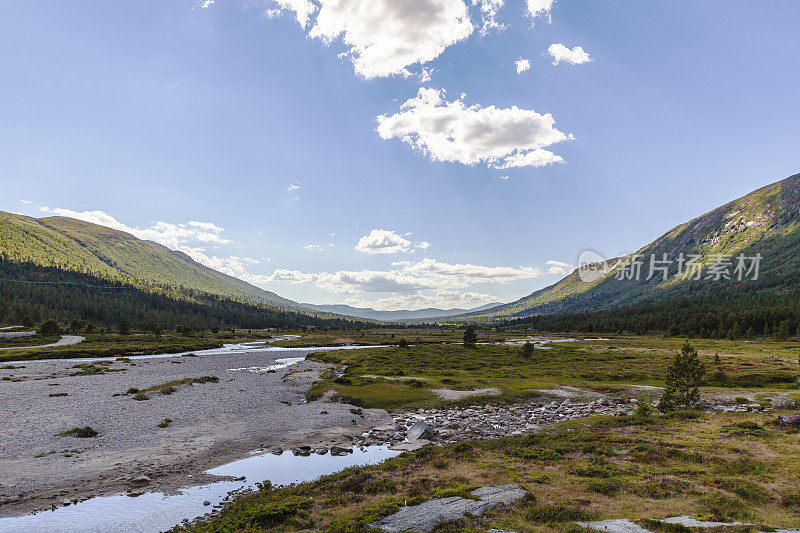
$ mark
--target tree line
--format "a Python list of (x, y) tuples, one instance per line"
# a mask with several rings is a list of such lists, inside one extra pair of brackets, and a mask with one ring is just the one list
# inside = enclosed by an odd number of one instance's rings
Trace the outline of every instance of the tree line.
[(300, 328), (309, 326), (338, 329), (352, 329), (375, 325), (365, 321), (330, 315), (319, 315), (261, 305), (248, 304), (196, 291), (185, 290), (184, 298), (175, 298), (162, 294), (148, 292), (123, 283), (112, 283), (90, 275), (26, 263), (0, 261), (0, 323), (11, 323), (30, 326), (52, 320), (62, 324), (79, 323), (116, 330), (121, 323), (139, 330), (187, 328), (191, 329), (268, 328)]

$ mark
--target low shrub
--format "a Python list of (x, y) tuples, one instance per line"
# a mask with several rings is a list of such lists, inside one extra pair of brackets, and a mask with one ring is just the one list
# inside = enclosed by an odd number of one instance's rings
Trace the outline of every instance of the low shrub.
[(98, 432), (92, 428), (88, 426), (84, 427), (77, 427), (60, 433), (56, 436), (70, 436), (80, 438), (93, 438), (97, 436)]

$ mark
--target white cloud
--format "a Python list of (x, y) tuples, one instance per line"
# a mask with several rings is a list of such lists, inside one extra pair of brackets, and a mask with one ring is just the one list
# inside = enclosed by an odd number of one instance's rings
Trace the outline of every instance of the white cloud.
[(425, 279), (435, 280), (435, 284), (440, 287), (447, 286), (454, 288), (460, 288), (471, 284), (484, 282), (501, 283), (518, 280), (534, 278), (540, 275), (541, 271), (532, 267), (493, 267), (470, 264), (449, 264), (429, 258), (425, 258), (415, 262), (398, 262), (393, 265), (402, 267), (400, 271), (405, 274), (411, 275)]
[(530, 70), (531, 66), (529, 59), (520, 59), (515, 61), (515, 65), (517, 74), (520, 74), (529, 70)]
[(548, 21), (551, 22), (550, 14), (555, 0), (527, 0), (527, 6), (528, 12), (532, 19), (531, 25), (533, 26), (537, 17), (546, 16)]
[(369, 254), (392, 254), (402, 252), (408, 252), (411, 245), (409, 240), (399, 235), (395, 232), (381, 229), (374, 229), (367, 235), (361, 237), (354, 249), (361, 252)]
[(296, 284), (314, 284), (317, 288), (333, 293), (350, 295), (350, 301), (357, 301), (361, 294), (389, 294), (382, 299), (369, 301), (368, 305), (380, 308), (408, 308), (429, 306), (466, 307), (481, 305), (499, 300), (488, 294), (470, 291), (464, 292), (459, 291), (477, 283), (504, 283), (517, 280), (533, 278), (543, 274), (540, 270), (530, 267), (496, 267), (468, 264), (450, 264), (427, 258), (419, 261), (400, 261), (392, 263), (393, 270), (370, 270), (306, 273), (296, 270), (276, 269), (271, 276), (263, 276), (260, 283), (286, 282)]
[(346, 298), (345, 303), (352, 306), (361, 307), (368, 307), (379, 310), (415, 309), (432, 307), (444, 309), (460, 308), (468, 309), (491, 303), (497, 302), (499, 299), (493, 295), (476, 292), (437, 291), (431, 294), (420, 293), (411, 295), (395, 295), (375, 300), (366, 300), (355, 297)]
[(275, 10), (269, 10), (267, 13), (270, 18), (278, 15), (283, 10), (290, 10), (295, 12), (298, 23), (304, 28), (306, 28), (311, 17), (318, 8), (318, 6), (308, 0), (273, 0), (280, 7)]
[(510, 108), (484, 107), (477, 105), (467, 107), (462, 100), (446, 102), (444, 90), (420, 88), (416, 97), (405, 102), (398, 113), (389, 116), (383, 115), (377, 117), (379, 135), (385, 140), (397, 138), (437, 161), (457, 162), (467, 165), (482, 163), (494, 168), (506, 168), (524, 166), (540, 166), (563, 161), (561, 157), (542, 148), (570, 138), (554, 127), (555, 121), (552, 115), (539, 113), (514, 106)]
[(549, 46), (548, 51), (553, 58), (553, 65), (557, 65), (562, 61), (575, 65), (586, 63), (592, 61), (592, 60), (588, 53), (584, 51), (582, 47), (576, 46), (571, 49), (560, 43), (554, 43)]
[(545, 262), (547, 265), (551, 265), (548, 271), (549, 274), (560, 275), (565, 275), (576, 268), (575, 266), (565, 262), (557, 260), (549, 260)]
[(298, 184), (290, 184), (287, 188), (286, 190), (290, 192), (292, 191), (299, 190), (300, 188), (299, 182)]
[(499, 179), (504, 181), (508, 181), (510, 178), (510, 176), (506, 175), (502, 176), (499, 176)]
[(523, 153), (514, 154), (506, 158), (503, 164), (496, 168), (504, 169), (529, 166), (536, 167), (544, 166), (550, 164), (564, 162), (562, 157), (544, 149), (536, 149)]
[(497, 20), (499, 10), (504, 6), (504, 0), (472, 0), (473, 6), (478, 6), (482, 25), (480, 29), (481, 35), (485, 35), (494, 30), (501, 31), (507, 27)]
[(379, 271), (372, 270), (307, 273), (282, 269), (275, 271), (270, 281), (287, 281), (293, 283), (314, 283), (320, 288), (338, 293), (373, 292), (391, 292), (401, 294), (412, 294), (426, 289), (451, 290), (463, 288), (476, 283), (504, 283), (517, 280), (535, 278), (542, 274), (540, 270), (530, 267), (493, 267), (469, 264), (451, 264), (440, 262), (434, 259), (426, 258), (416, 262), (402, 261), (391, 263), (395, 270)]
[(429, 242), (425, 241), (422, 241), (416, 244), (416, 248), (423, 250), (425, 250), (429, 248), (431, 244)]
[[(301, 26), (308, 28), (309, 37), (318, 38), (329, 44), (340, 38), (348, 50), (342, 56), (351, 58), (356, 73), (368, 78), (385, 77), (395, 75), (410, 76), (409, 66), (422, 65), (437, 58), (448, 47), (468, 37), (474, 30), (467, 6), (463, 0), (313, 0), (274, 0), (280, 8), (294, 11)], [(313, 13), (317, 13), (316, 19), (311, 23)]]
[(322, 251), (322, 247), (318, 244), (309, 244), (304, 246), (304, 249), (311, 251)]
[(206, 9), (204, 8), (208, 8), (214, 5), (215, 4), (215, 0), (203, 0), (203, 1), (201, 4), (201, 8)]
[(26, 205), (31, 205), (35, 203), (35, 202), (28, 200), (23, 199), (19, 201)]

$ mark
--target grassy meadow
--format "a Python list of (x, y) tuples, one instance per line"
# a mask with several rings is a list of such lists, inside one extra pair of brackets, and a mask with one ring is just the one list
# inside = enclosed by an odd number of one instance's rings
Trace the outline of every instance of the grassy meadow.
[[(390, 459), (379, 465), (349, 469), (314, 482), (274, 489), (268, 484), (254, 493), (238, 498), (213, 521), (174, 531), (214, 532), (231, 531), (302, 531), (311, 530), (349, 533), (371, 531), (369, 524), (396, 511), (402, 504), (418, 504), (428, 499), (457, 495), (468, 497), (469, 490), (490, 484), (517, 483), (531, 493), (527, 498), (504, 509), (494, 509), (479, 517), (469, 517), (436, 528), (440, 532), (485, 532), (489, 527), (520, 532), (584, 531), (572, 523), (577, 520), (629, 518), (653, 531), (693, 531), (654, 524), (651, 520), (682, 514), (722, 521), (741, 521), (772, 527), (796, 527), (800, 522), (800, 491), (796, 483), (800, 460), (800, 435), (795, 431), (775, 428), (767, 415), (746, 413), (719, 415), (682, 412), (671, 415), (596, 417), (558, 424), (532, 435), (425, 448)], [(713, 531), (756, 531), (750, 526)]]
[[(502, 400), (520, 399), (537, 394), (538, 389), (567, 385), (586, 389), (605, 390), (631, 386), (662, 386), (668, 364), (686, 340), (631, 336), (605, 340), (582, 340), (574, 342), (552, 343), (525, 356), (521, 347), (496, 344), (480, 344), (471, 349), (460, 344), (413, 345), (408, 347), (373, 348), (312, 354), (311, 359), (344, 366), (344, 375), (331, 374), (314, 385), (308, 396), (313, 399), (332, 389), (365, 407), (397, 408), (439, 405), (446, 402), (430, 391), (439, 388), (466, 390), (494, 387), (500, 389)], [(796, 395), (799, 367), (800, 343), (781, 343), (762, 341), (695, 340), (691, 341), (708, 368), (702, 390), (707, 393), (741, 390), (757, 392), (782, 392)], [(498, 397), (486, 397), (492, 402)], [(473, 397), (470, 402), (480, 401)]]

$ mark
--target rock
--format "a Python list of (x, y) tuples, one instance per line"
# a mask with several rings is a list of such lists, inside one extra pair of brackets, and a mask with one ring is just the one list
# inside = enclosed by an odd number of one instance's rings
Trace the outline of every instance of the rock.
[(283, 448), (279, 447), (274, 447), (273, 449), (272, 447), (271, 453), (275, 455), (280, 455), (284, 452)]
[(430, 444), (430, 441), (425, 439), (417, 439), (412, 441), (397, 443), (389, 446), (389, 450), (408, 452), (417, 450), (421, 448), (426, 445)]
[(791, 427), (800, 427), (800, 415), (786, 415), (784, 416), (778, 416), (775, 422), (777, 426), (782, 427), (790, 426)]
[(457, 497), (442, 498), (427, 501), (415, 506), (404, 506), (398, 512), (370, 525), (385, 532), (395, 532), (412, 531), (429, 532), (442, 523), (459, 519), (467, 514), (478, 515), (484, 512), (488, 508), (511, 503), (520, 499), (526, 495), (526, 491), (517, 485), (510, 484), (484, 487), (471, 492), (480, 499), (476, 500)]
[(421, 439), (432, 440), (435, 438), (435, 433), (431, 427), (425, 422), (420, 420), (415, 423), (407, 430), (406, 435), (410, 441)]
[(591, 522), (576, 522), (577, 525), (594, 530), (605, 531), (611, 533), (651, 533), (650, 531), (643, 528), (628, 519), (615, 519), (610, 520)]
[(206, 501), (203, 502), (203, 505), (206, 506), (210, 506), (211, 504), (211, 502), (206, 500)]
[(129, 479), (129, 485), (136, 488), (145, 486), (151, 482), (151, 479), (147, 476), (143, 474), (136, 474)]
[(71, 500), (66, 498), (62, 500), (61, 505), (64, 506), (68, 506), (72, 504)]
[(753, 525), (739, 522), (735, 522), (729, 523), (697, 520), (687, 516), (677, 516), (659, 520), (662, 522), (668, 524), (675, 524), (683, 526), (687, 528), (693, 528), (697, 527), (702, 528), (711, 528), (745, 526), (751, 526)]
[(327, 449), (325, 448), (319, 448), (315, 450), (314, 453), (318, 455), (324, 455), (327, 453)]
[(347, 448), (335, 445), (330, 448), (330, 451), (331, 455), (336, 456), (343, 456), (349, 454), (353, 452), (352, 448)]

